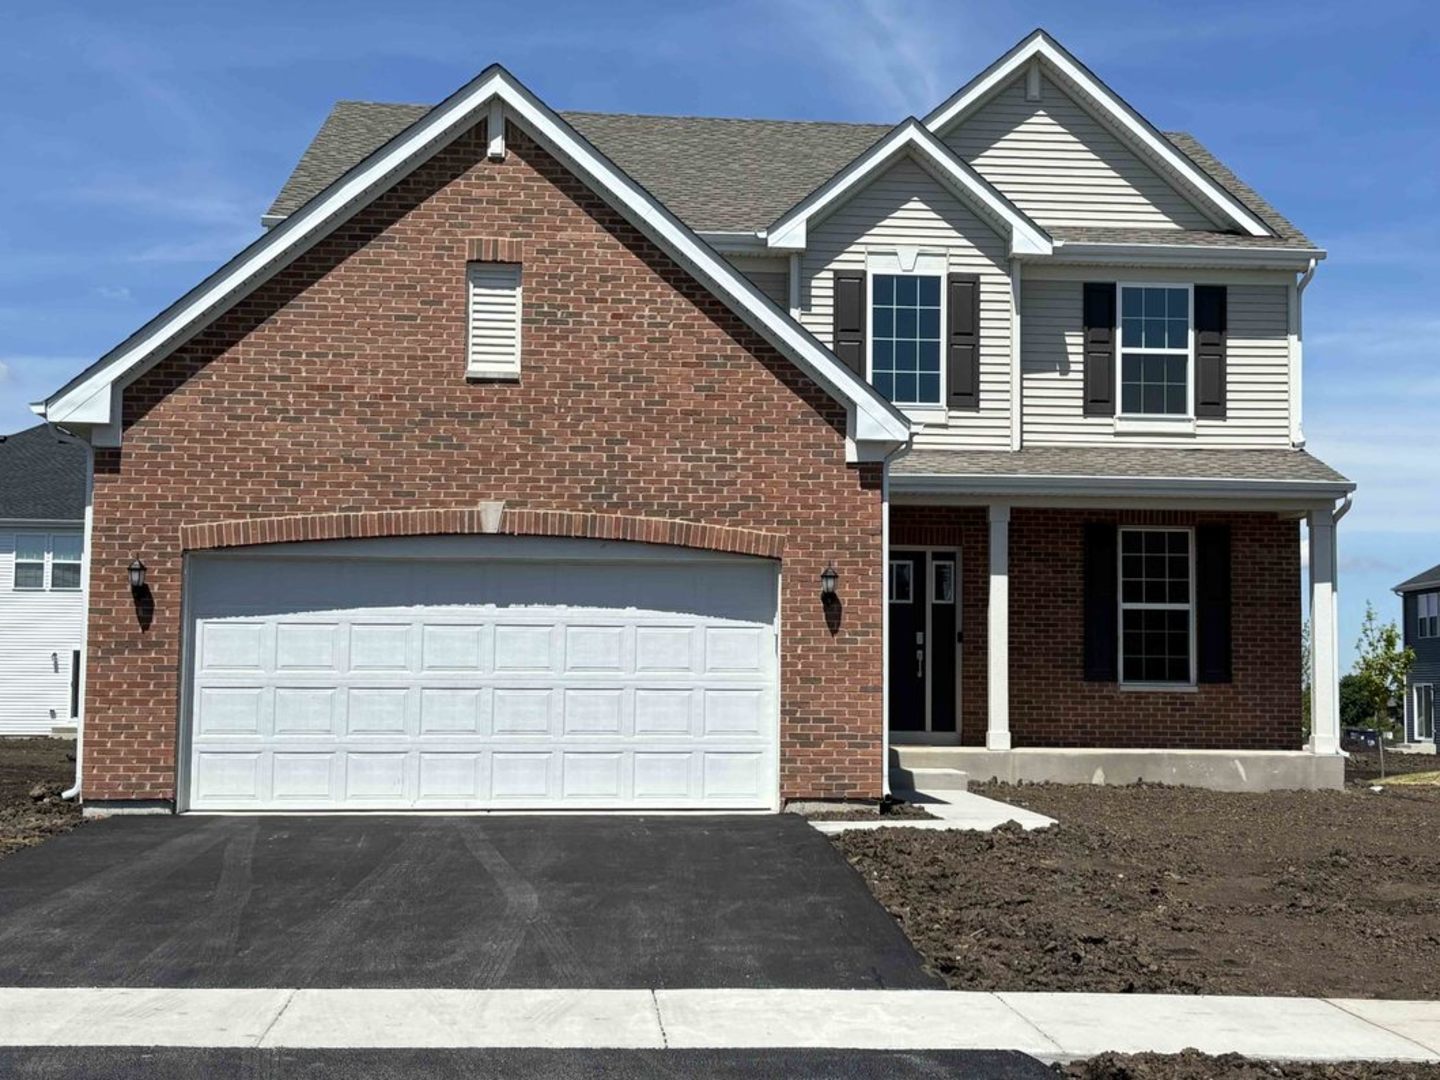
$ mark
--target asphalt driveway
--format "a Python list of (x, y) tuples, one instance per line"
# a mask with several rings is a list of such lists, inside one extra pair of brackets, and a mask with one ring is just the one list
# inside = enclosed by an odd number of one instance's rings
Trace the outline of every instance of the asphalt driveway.
[(792, 814), (762, 817), (122, 817), (94, 823), (0, 862), (0, 986), (517, 988), (938, 988), (897, 926), (828, 841)]

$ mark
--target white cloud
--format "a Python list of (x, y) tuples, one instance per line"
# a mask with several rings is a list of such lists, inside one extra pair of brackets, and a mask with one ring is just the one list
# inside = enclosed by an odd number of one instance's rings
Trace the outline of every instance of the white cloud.
[(133, 299), (131, 290), (125, 286), (100, 285), (95, 289), (96, 293), (104, 299), (126, 301)]
[(9, 379), (9, 370), (7, 364), (0, 360), (0, 384), (6, 383)]

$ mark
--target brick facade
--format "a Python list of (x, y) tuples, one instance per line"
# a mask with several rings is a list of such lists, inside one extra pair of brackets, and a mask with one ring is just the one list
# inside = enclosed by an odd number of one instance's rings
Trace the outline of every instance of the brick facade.
[[(881, 779), (880, 499), (878, 466), (846, 466), (843, 410), (550, 157), (512, 127), (505, 162), (488, 161), (483, 125), (456, 141), (125, 391), (124, 449), (97, 452), (84, 785), (89, 800), (174, 798), (180, 672), (182, 535), (200, 547), (228, 541), (206, 523), (432, 510), (442, 532), (486, 501), (505, 501), (505, 520), (597, 522), (618, 519), (693, 523), (669, 535), (726, 548), (744, 529), (760, 555), (782, 558), (781, 792), (788, 797), (877, 796)], [(524, 260), (523, 372), (517, 384), (465, 381), (466, 258), (515, 256)], [(842, 616), (830, 620), (818, 597), (818, 575), (829, 560), (841, 571)], [(125, 566), (138, 555), (149, 567), (150, 599), (138, 604), (126, 583)], [(241, 540), (279, 536), (274, 524), (236, 532)]]
[[(1301, 595), (1298, 522), (1263, 513), (1206, 513), (1015, 508), (1010, 525), (1010, 726), (1014, 747), (1082, 747), (1224, 749), (1299, 749), (1301, 745), (1300, 661)], [(1226, 522), (1232, 529), (1232, 683), (1199, 685), (1193, 692), (1126, 691), (1114, 683), (1086, 682), (1083, 677), (1083, 525), (1099, 521), (1121, 524), (1191, 526), (1206, 522)], [(962, 648), (962, 744), (985, 745), (988, 532), (984, 508), (895, 506), (891, 512), (891, 545), (955, 545), (961, 549), (964, 633)]]

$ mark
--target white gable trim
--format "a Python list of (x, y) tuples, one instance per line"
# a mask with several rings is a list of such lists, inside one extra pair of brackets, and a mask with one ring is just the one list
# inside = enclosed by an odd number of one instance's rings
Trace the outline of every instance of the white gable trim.
[(1172, 145), (1168, 139), (1043, 30), (1035, 31), (929, 114), (924, 121), (928, 130), (943, 135), (995, 92), (1021, 74), (1028, 64), (1040, 59), (1082, 91), (1116, 129), (1205, 200), (1205, 209), (1231, 222), (1250, 235), (1264, 237), (1274, 234), (1263, 222)]
[(804, 250), (807, 240), (807, 226), (834, 210), (905, 155), (912, 156), (968, 204), (977, 209), (1009, 239), (1011, 255), (1050, 255), (1054, 244), (1048, 234), (949, 149), (914, 117), (907, 119), (789, 211), (767, 230), (767, 245), (780, 250)]
[(503, 103), (505, 117), (525, 130), (835, 399), (848, 408), (848, 444), (852, 459), (867, 458), (909, 441), (909, 426), (904, 416), (764, 295), (689, 229), (500, 66), (494, 64), (245, 249), (109, 353), (32, 409), (52, 422), (91, 427), (102, 444), (118, 445), (122, 389), (334, 230), (388, 188), (484, 117), (493, 99)]

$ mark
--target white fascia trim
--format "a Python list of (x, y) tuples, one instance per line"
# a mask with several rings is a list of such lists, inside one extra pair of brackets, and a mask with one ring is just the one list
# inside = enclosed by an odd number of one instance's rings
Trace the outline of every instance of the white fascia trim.
[(1324, 259), (1327, 253), (1319, 249), (1256, 247), (1233, 247), (1181, 243), (1169, 244), (1139, 244), (1092, 242), (1070, 242), (1058, 240), (1049, 261), (1054, 264), (1109, 264), (1133, 266), (1200, 266), (1214, 268), (1305, 270), (1311, 261)]
[(1009, 232), (1011, 255), (1050, 255), (1054, 245), (1050, 236), (967, 164), (959, 158), (913, 116), (903, 122), (772, 225), (765, 234), (769, 246), (783, 250), (804, 250), (808, 224), (825, 216), (905, 154), (912, 154), (966, 201)]
[(925, 117), (925, 126), (941, 135), (1017, 74), (1033, 59), (1041, 58), (1090, 97), (1118, 128), (1211, 203), (1213, 209), (1254, 237), (1274, 235), (1270, 229), (1170, 143), (1167, 138), (1043, 30), (1037, 29)]
[(702, 231), (697, 231), (697, 235), (714, 249), (724, 254), (751, 254), (774, 257), (780, 254), (771, 250), (762, 232)]
[(892, 491), (917, 494), (1005, 494), (1079, 496), (1111, 496), (1267, 499), (1271, 498), (1334, 499), (1354, 491), (1357, 486), (1352, 482), (1245, 479), (1112, 476), (1078, 477), (1029, 475), (993, 475), (947, 476), (932, 474), (903, 474), (891, 472), (890, 481)]
[(762, 294), (718, 254), (500, 66), (494, 64), (244, 250), (120, 345), (33, 409), (50, 421), (101, 426), (118, 417), (118, 389), (144, 372), (259, 285), (284, 268), (384, 190), (477, 122), (492, 98), (503, 100), (507, 116), (521, 124), (548, 150), (615, 207), (849, 411), (850, 438), (855, 442), (906, 443), (910, 428), (903, 415)]

